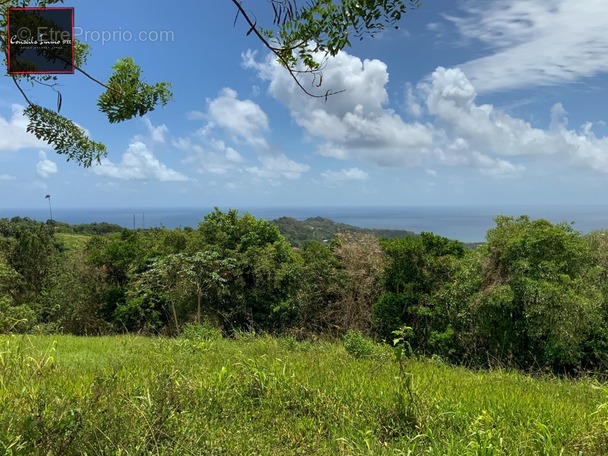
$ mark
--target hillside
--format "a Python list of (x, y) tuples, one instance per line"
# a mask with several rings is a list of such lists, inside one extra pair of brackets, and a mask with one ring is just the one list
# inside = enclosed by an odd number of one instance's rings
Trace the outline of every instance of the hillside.
[(371, 355), (355, 358), (352, 343), (299, 342), (294, 338), (274, 338), (242, 332), (237, 339), (226, 339), (209, 329), (193, 327), (187, 338), (147, 338), (132, 336), (89, 338), (69, 336), (0, 336), (2, 368), (0, 372), (0, 448), (3, 454), (60, 455), (90, 454), (329, 455), (394, 455), (419, 454), (466, 455), (606, 455), (606, 390), (592, 378), (571, 381), (549, 377), (535, 378), (505, 371), (473, 371), (446, 365), (437, 360), (407, 359), (403, 374), (386, 346), (374, 345)]
[(316, 241), (323, 243), (331, 242), (338, 232), (348, 232), (372, 234), (378, 237), (385, 238), (399, 238), (416, 235), (413, 232), (404, 230), (384, 229), (372, 229), (357, 227), (352, 225), (341, 223), (322, 217), (313, 217), (302, 221), (289, 217), (281, 217), (270, 222), (278, 227), (283, 236), (295, 247), (302, 247), (309, 242)]

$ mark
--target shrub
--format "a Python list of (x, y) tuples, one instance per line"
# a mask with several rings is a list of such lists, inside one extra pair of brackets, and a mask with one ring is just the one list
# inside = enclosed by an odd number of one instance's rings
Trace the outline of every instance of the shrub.
[(357, 359), (368, 357), (373, 357), (379, 355), (381, 352), (381, 347), (370, 339), (366, 337), (359, 331), (351, 330), (346, 333), (343, 337), (343, 345), (347, 352)]
[(391, 339), (393, 331), (399, 328), (403, 325), (403, 321), (406, 308), (409, 303), (408, 296), (402, 293), (385, 292), (380, 297), (373, 307), (372, 321), (375, 334), (381, 338), (387, 341)]
[(8, 299), (0, 297), (0, 334), (13, 333), (25, 333), (30, 331), (37, 321), (35, 312), (28, 305), (12, 305)]

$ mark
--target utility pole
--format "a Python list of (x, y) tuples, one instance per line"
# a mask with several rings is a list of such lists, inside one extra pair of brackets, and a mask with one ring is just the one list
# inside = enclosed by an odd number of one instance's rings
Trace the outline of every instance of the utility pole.
[(50, 216), (50, 220), (53, 221), (52, 209), (51, 202), (51, 195), (49, 194), (48, 193), (45, 197), (45, 199), (48, 199), (49, 209)]

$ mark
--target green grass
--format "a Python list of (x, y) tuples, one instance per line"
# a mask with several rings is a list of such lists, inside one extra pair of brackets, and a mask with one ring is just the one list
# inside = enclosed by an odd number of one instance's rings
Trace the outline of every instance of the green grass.
[(548, 454), (608, 454), (608, 409), (601, 405), (608, 401), (604, 387), (590, 379), (533, 378), (514, 372), (490, 371), (475, 372), (427, 360), (406, 361), (407, 376), (401, 376), (397, 365), (379, 351), (372, 357), (355, 359), (339, 344), (300, 342), (288, 338), (242, 337), (236, 340), (214, 339), (159, 339), (128, 336), (120, 337), (82, 338), (70, 336), (0, 336), (0, 454), (173, 454), (250, 455), (362, 454), (379, 455), (422, 454), (484, 455)]
[(88, 235), (79, 234), (63, 233), (56, 233), (55, 236), (58, 239), (63, 243), (68, 251), (79, 251), (83, 250), (85, 246), (92, 236)]

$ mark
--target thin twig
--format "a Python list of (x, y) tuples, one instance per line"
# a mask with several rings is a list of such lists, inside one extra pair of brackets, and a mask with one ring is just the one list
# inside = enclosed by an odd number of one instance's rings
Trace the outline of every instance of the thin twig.
[(13, 81), (27, 102), (30, 106), (34, 106), (34, 103), (32, 103), (23, 90), (17, 81), (17, 79), (15, 75), (11, 75)]
[(123, 92), (121, 92), (108, 86), (94, 77), (89, 74), (79, 67), (75, 65), (74, 64), (74, 69), (81, 73), (88, 78), (108, 90), (117, 91), (115, 92), (121, 93)]
[(281, 48), (277, 48), (271, 45), (259, 31), (256, 26), (256, 24), (249, 16), (246, 10), (242, 6), (240, 0), (231, 0), (241, 14), (243, 16), (250, 27), (250, 31), (253, 31), (258, 38), (280, 61), (289, 73), (292, 78), (298, 86), (304, 93), (313, 98), (325, 98), (326, 101), (329, 96), (343, 92), (345, 91), (342, 90), (335, 92), (328, 90), (325, 94), (321, 95), (311, 93), (305, 88), (297, 77), (295, 73), (305, 73), (308, 71), (299, 71), (292, 69), (288, 62), (280, 55)]

